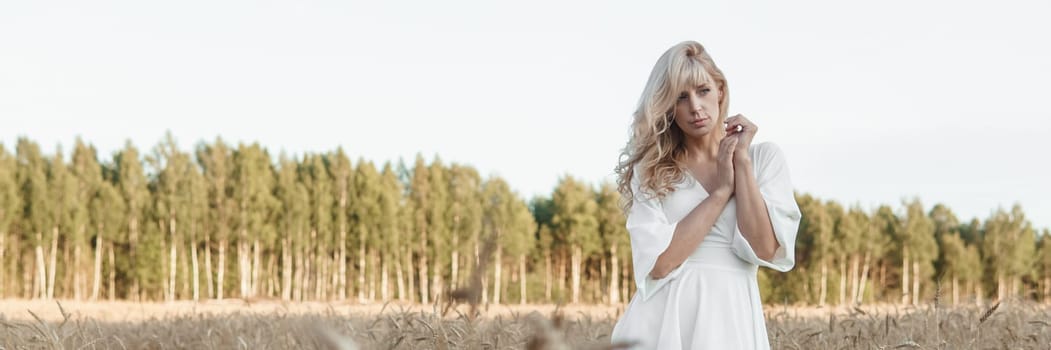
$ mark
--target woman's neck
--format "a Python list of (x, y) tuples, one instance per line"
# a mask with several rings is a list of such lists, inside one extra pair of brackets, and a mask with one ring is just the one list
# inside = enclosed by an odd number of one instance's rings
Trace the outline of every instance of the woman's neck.
[(720, 142), (724, 136), (716, 131), (699, 137), (687, 137), (684, 143), (687, 157), (691, 163), (707, 163), (714, 162), (718, 155), (718, 147)]

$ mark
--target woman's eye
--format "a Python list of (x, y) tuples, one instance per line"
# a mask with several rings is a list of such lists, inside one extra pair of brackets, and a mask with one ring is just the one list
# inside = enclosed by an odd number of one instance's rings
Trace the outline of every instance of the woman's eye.
[(701, 90), (700, 88), (698, 93), (703, 96), (704, 95), (705, 95), (712, 90), (709, 88), (702, 88)]
[(687, 94), (684, 93), (682, 94), (677, 98), (680, 100), (685, 100), (687, 98)]

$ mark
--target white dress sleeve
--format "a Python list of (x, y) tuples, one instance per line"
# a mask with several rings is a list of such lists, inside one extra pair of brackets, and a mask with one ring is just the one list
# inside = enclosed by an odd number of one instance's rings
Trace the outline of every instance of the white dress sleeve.
[(633, 261), (634, 279), (637, 288), (637, 292), (643, 301), (647, 300), (666, 284), (677, 277), (681, 269), (677, 267), (664, 277), (656, 280), (649, 275), (655, 264), (658, 256), (666, 250), (670, 243), (678, 222), (669, 222), (659, 199), (649, 194), (640, 192), (639, 170), (638, 167), (631, 182), (631, 186), (635, 197), (626, 217), (626, 227), (630, 237), (631, 251)]
[(732, 246), (733, 252), (742, 259), (753, 264), (770, 268), (783, 272), (791, 270), (795, 264), (795, 242), (801, 218), (801, 213), (795, 198), (786, 160), (780, 148), (775, 144), (767, 142), (757, 145), (753, 157), (759, 191), (765, 203), (773, 229), (775, 237), (779, 245), (772, 259), (768, 261), (759, 258), (749, 243), (742, 234), (739, 226), (735, 224)]

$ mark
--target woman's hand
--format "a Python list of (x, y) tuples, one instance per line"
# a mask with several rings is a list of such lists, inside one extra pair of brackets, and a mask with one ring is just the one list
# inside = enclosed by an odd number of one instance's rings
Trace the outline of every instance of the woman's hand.
[[(733, 138), (738, 139), (733, 157), (734, 162), (751, 162), (748, 150), (753, 139), (758, 130), (757, 126), (741, 114), (738, 114), (726, 119), (727, 126), (726, 130), (727, 134), (726, 138)], [(737, 131), (740, 125), (741, 130)]]
[(727, 197), (731, 196), (734, 191), (735, 186), (734, 165), (734, 156), (736, 147), (739, 142), (737, 137), (726, 136), (720, 142), (717, 158), (717, 163), (716, 192), (723, 192)]

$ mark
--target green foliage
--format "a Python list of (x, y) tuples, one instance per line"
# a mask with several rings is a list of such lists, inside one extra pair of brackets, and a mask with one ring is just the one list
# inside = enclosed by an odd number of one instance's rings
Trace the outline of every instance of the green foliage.
[[(112, 246), (115, 264), (103, 257), (105, 270), (114, 272), (118, 297), (156, 299), (169, 292), (161, 287), (169, 280), (171, 247), (178, 251), (176, 290), (186, 291), (190, 247), (197, 249), (201, 278), (216, 279), (218, 270), (254, 285), (237, 291), (233, 277), (219, 281), (232, 297), (284, 296), (290, 287), (300, 300), (337, 298), (337, 281), (346, 282), (346, 289), (370, 293), (386, 282), (389, 290), (416, 288), (399, 295), (419, 302), (421, 288), (442, 290), (466, 280), (475, 267), (477, 249), (488, 235), (495, 235), (501, 254), (504, 300), (520, 300), (517, 279), (526, 277), (530, 302), (569, 300), (571, 272), (580, 276), (581, 301), (597, 301), (619, 277), (630, 286), (631, 244), (614, 184), (591, 184), (563, 175), (549, 195), (523, 200), (501, 176), (482, 177), (472, 166), (417, 156), (412, 164), (357, 160), (353, 165), (344, 150), (274, 158), (259, 143), (240, 143), (233, 149), (221, 140), (198, 144), (192, 153), (180, 149), (170, 133), (144, 157), (130, 142), (102, 163), (94, 147), (78, 139), (67, 158), (59, 147), (52, 155), (44, 155), (36, 143), (24, 137), (17, 140), (14, 155), (0, 144), (0, 230), (6, 251), (0, 262), (0, 297), (39, 297), (27, 282), (38, 283), (38, 253), (66, 262), (77, 247), (91, 249), (99, 237), (107, 254)], [(797, 238), (796, 269), (784, 274), (761, 269), (759, 281), (764, 301), (782, 303), (836, 302), (841, 286), (858, 286), (865, 302), (899, 301), (906, 248), (911, 263), (918, 263), (925, 298), (933, 293), (932, 285), (951, 278), (968, 286), (961, 294), (983, 297), (998, 289), (1003, 293), (1051, 301), (1051, 245), (1047, 230), (1037, 231), (1019, 206), (996, 210), (986, 219), (961, 220), (943, 203), (926, 209), (918, 199), (867, 209), (796, 193), (803, 216)], [(92, 271), (66, 263), (57, 266), (56, 297), (71, 297), (73, 275)], [(453, 255), (459, 259), (458, 281), (451, 281)], [(614, 247), (620, 276), (610, 276)], [(367, 268), (358, 270), (361, 249), (365, 247)], [(346, 275), (339, 277), (340, 254), (345, 254)], [(518, 272), (519, 257), (525, 257), (525, 277)], [(226, 256), (222, 267), (216, 258), (222, 250)], [(380, 280), (380, 267), (391, 274)]]
[(571, 246), (580, 247), (584, 255), (589, 255), (601, 248), (598, 234), (599, 224), (596, 214), (598, 207), (590, 187), (570, 176), (565, 176), (558, 183), (552, 196), (553, 206), (553, 215), (551, 220), (553, 234), (560, 240)]

